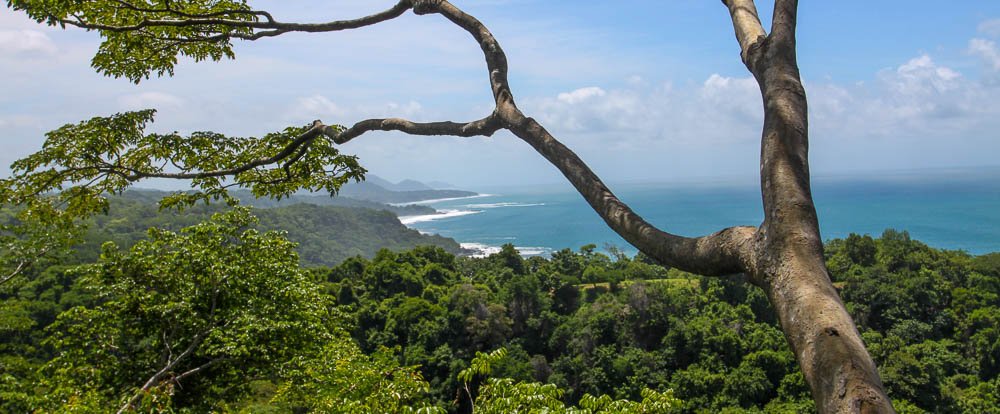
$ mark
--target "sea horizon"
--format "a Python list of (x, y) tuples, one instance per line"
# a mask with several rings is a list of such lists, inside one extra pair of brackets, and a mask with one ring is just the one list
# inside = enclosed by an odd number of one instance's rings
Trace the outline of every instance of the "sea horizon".
[[(906, 231), (915, 239), (936, 248), (963, 251), (975, 255), (1000, 251), (1000, 166), (815, 175), (812, 185), (823, 241), (842, 238), (854, 233), (878, 237), (887, 229)], [(611, 231), (575, 190), (566, 183), (514, 186), (486, 187), (475, 197), (419, 202), (438, 210), (440, 214), (400, 217), (402, 223), (419, 231), (453, 238), (466, 248), (478, 251), (480, 255), (496, 252), (502, 244), (512, 243), (523, 255), (545, 255), (564, 248), (575, 250), (587, 244), (596, 244), (599, 250), (608, 251), (611, 246), (633, 256), (637, 250)], [(648, 179), (613, 183), (608, 186), (638, 213), (662, 230), (689, 237), (705, 235), (735, 225), (759, 225), (763, 218), (759, 187), (750, 178), (717, 177), (698, 181), (656, 182)]]

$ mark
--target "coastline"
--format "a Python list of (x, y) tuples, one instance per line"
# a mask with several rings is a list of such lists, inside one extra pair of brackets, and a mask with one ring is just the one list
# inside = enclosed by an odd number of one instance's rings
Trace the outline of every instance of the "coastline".
[[(1000, 187), (999, 174), (971, 174), (927, 177), (919, 174), (902, 174), (890, 176), (818, 178), (812, 187), (823, 240), (847, 238), (851, 233), (878, 237), (887, 229), (906, 231), (914, 238), (940, 249), (961, 250), (975, 256), (1000, 251)], [(407, 226), (428, 233), (437, 233), (454, 239), (479, 254), (486, 254), (507, 243), (525, 246), (550, 246), (549, 252), (564, 248), (575, 249), (582, 245), (613, 246), (630, 255), (637, 251), (607, 227), (572, 188), (561, 191), (538, 191), (535, 187), (525, 186), (524, 190), (490, 191), (504, 195), (467, 200), (435, 202), (424, 200), (424, 204), (436, 210), (454, 210), (431, 215), (431, 211), (416, 213), (430, 216), (417, 218), (404, 218)], [(753, 225), (763, 220), (758, 187), (657, 184), (621, 185), (617, 193), (651, 223), (681, 235), (692, 236), (704, 235), (735, 224)], [(537, 253), (531, 249), (518, 247), (525, 253)]]
[[(484, 213), (487, 209), (510, 207), (529, 207), (546, 205), (543, 203), (494, 202), (494, 203), (471, 204), (463, 206), (469, 209), (435, 209), (437, 213), (422, 215), (399, 216), (398, 220), (405, 226), (425, 234), (431, 234), (412, 226), (414, 224)], [(480, 258), (499, 253), (503, 245), (494, 245), (478, 242), (472, 242), (457, 240), (463, 252), (461, 255)], [(473, 196), (422, 200), (408, 203), (392, 204), (397, 206), (415, 204), (424, 205), (450, 201), (499, 196), (495, 194), (478, 194)], [(552, 249), (547, 247), (515, 246), (515, 248), (521, 256), (527, 257), (545, 255), (551, 253)]]
[(495, 196), (495, 194), (481, 194), (477, 193), (476, 195), (459, 197), (442, 198), (434, 199), (419, 200), (415, 201), (398, 203), (387, 203), (388, 205), (395, 206), (416, 205), (431, 204), (439, 202), (458, 200), (467, 199), (479, 198), (486, 197)]

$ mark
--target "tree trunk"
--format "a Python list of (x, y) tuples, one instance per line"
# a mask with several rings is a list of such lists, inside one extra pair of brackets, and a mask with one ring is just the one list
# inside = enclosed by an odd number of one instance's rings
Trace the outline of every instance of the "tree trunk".
[(730, 11), (743, 61), (760, 86), (765, 114), (761, 145), (761, 188), (765, 219), (756, 234), (748, 272), (752, 282), (764, 289), (777, 313), (784, 334), (811, 389), (818, 411), (822, 413), (893, 413), (894, 409), (886, 395), (875, 365), (867, 351), (853, 322), (832, 284), (825, 264), (818, 220), (811, 193), (808, 160), (808, 112), (806, 94), (802, 85), (796, 59), (795, 34), (797, 0), (776, 0), (770, 35), (764, 33), (752, 0), (724, 0)]
[(805, 254), (788, 251), (760, 264), (760, 270), (751, 276), (766, 292), (775, 310), (786, 338), (812, 391), (817, 410), (822, 413), (890, 413), (895, 412), (884, 392), (875, 366), (864, 345), (852, 320), (831, 283), (821, 255), (813, 253)]

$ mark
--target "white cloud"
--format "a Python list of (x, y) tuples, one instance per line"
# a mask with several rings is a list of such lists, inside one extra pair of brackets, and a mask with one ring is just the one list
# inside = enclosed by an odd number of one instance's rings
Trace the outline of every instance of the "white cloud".
[(1000, 37), (1000, 19), (992, 19), (980, 23), (977, 28), (978, 32), (991, 36), (996, 37)]
[(626, 82), (625, 87), (608, 89), (595, 86), (558, 94), (553, 97), (531, 100), (525, 103), (527, 113), (535, 116), (556, 135), (564, 138), (573, 146), (594, 151), (612, 149), (622, 153), (637, 152), (642, 158), (666, 149), (683, 151), (683, 148), (705, 150), (735, 143), (739, 146), (753, 141), (758, 137), (762, 118), (760, 96), (753, 78), (731, 78), (713, 74), (701, 84), (676, 87), (668, 82), (655, 87), (643, 82)]
[[(99, 40), (96, 33), (43, 27), (17, 12), (0, 12), (0, 101), (0, 124), (4, 129), (2, 167), (14, 157), (38, 149), (44, 132), (61, 124), (121, 110), (152, 106), (164, 109), (153, 128), (163, 127), (165, 131), (210, 129), (235, 135), (252, 135), (316, 119), (347, 124), (370, 117), (404, 117), (419, 121), (476, 119), (490, 112), (492, 102), (478, 45), (444, 19), (408, 15), (364, 30), (312, 36), (288, 36), (237, 45), (237, 61), (195, 64), (183, 59), (174, 78), (145, 81), (139, 86), (95, 75), (88, 65)], [(727, 43), (722, 43), (723, 57), (713, 57), (714, 44), (696, 45), (694, 57), (667, 40), (637, 51), (613, 26), (580, 25), (562, 16), (525, 19), (526, 14), (469, 2), (469, 7), (489, 24), (509, 55), (511, 81), (522, 108), (596, 167), (603, 167), (609, 178), (652, 176), (651, 170), (710, 175), (732, 171), (755, 173), (762, 116), (760, 93), (753, 78), (731, 75), (746, 73)], [(995, 130), (1000, 130), (1000, 110), (995, 109), (1000, 83), (984, 78), (988, 71), (965, 69), (980, 58), (998, 74), (996, 37), (1000, 36), (1000, 18), (980, 23), (978, 39), (969, 42), (966, 62), (943, 65), (924, 54), (896, 61), (897, 65), (878, 73), (867, 72), (863, 83), (838, 83), (839, 69), (833, 68), (831, 77), (807, 83), (811, 131), (817, 156), (890, 161), (899, 153), (912, 148), (914, 166), (939, 159), (944, 151), (925, 150), (927, 142), (945, 142), (982, 160), (996, 152)], [(376, 173), (407, 179), (407, 172), (435, 170), (441, 179), (455, 174), (465, 181), (509, 179), (497, 170), (510, 171), (510, 179), (536, 180), (533, 175), (554, 176), (554, 170), (525, 144), (502, 132), (488, 139), (427, 138), (375, 133), (379, 138), (352, 141), (347, 151), (356, 151)], [(322, 8), (336, 18), (352, 18), (379, 10), (385, 1), (322, 2)], [(273, 2), (284, 20), (316, 20), (317, 2)], [(37, 114), (41, 120), (13, 119), (14, 113)], [(877, 152), (865, 145), (876, 142), (889, 151)], [(987, 145), (969, 144), (979, 136)]]
[(125, 95), (118, 98), (119, 106), (127, 110), (135, 110), (152, 108), (153, 109), (176, 109), (181, 108), (184, 104), (184, 100), (176, 96), (167, 93), (159, 92), (141, 92), (143, 93)]
[(594, 97), (602, 97), (606, 95), (606, 92), (602, 89), (598, 87), (584, 87), (570, 92), (558, 94), (557, 99), (568, 104), (575, 104), (580, 103)]
[(290, 112), (297, 116), (304, 115), (321, 119), (325, 117), (335, 116), (337, 117), (345, 115), (345, 111), (339, 106), (331, 101), (327, 97), (320, 95), (314, 95), (307, 97), (299, 98)]
[(328, 122), (351, 123), (369, 118), (383, 118), (396, 117), (419, 121), (424, 113), (424, 108), (420, 103), (412, 100), (405, 103), (389, 102), (378, 104), (360, 104), (347, 107), (340, 105), (323, 95), (314, 95), (306, 97), (298, 98), (285, 112), (285, 118), (291, 121), (293, 120), (297, 122), (303, 119), (320, 119)]
[(404, 104), (399, 104), (394, 102), (390, 102), (385, 105), (384, 111), (382, 117), (393, 117), (408, 118), (412, 120), (418, 117), (423, 112), (423, 106), (418, 102), (414, 101), (410, 101)]
[(46, 33), (36, 30), (23, 29), (21, 30), (0, 30), (0, 52), (9, 54), (28, 55), (51, 55), (57, 52), (57, 48), (50, 37)]
[(994, 71), (1000, 71), (1000, 51), (994, 41), (978, 38), (970, 39), (968, 51), (972, 54), (981, 57), (986, 64)]
[(752, 77), (736, 78), (726, 77), (716, 74), (712, 74), (704, 82), (699, 94), (700, 104), (714, 116), (722, 118), (732, 117), (737, 118), (744, 123), (762, 121), (762, 104), (758, 85)]
[(901, 65), (893, 72), (882, 72), (880, 77), (899, 93), (906, 95), (934, 92), (943, 92), (955, 87), (960, 74), (954, 70), (935, 64), (929, 55), (924, 54)]
[(926, 53), (908, 61), (893, 69), (882, 70), (877, 75), (878, 82), (866, 88), (860, 88), (857, 92), (857, 104), (864, 108), (855, 119), (864, 119), (865, 123), (858, 128), (884, 135), (891, 135), (917, 128), (933, 128), (953, 127), (947, 120), (957, 121), (975, 111), (977, 95), (979, 91), (975, 84), (953, 69), (939, 65)]
[[(1000, 96), (1000, 87), (981, 79), (971, 79), (951, 67), (939, 64), (929, 55), (921, 54), (875, 74), (875, 81), (841, 85), (829, 79), (805, 84), (809, 102), (811, 135), (817, 144), (819, 160), (840, 166), (853, 163), (868, 169), (887, 166), (899, 168), (931, 155), (920, 155), (918, 148), (952, 148), (956, 151), (967, 151), (975, 141), (991, 136), (1000, 125), (1000, 108), (996, 108), (994, 96)], [(668, 84), (658, 88), (626, 83), (621, 87), (592, 86), (524, 102), (525, 112), (535, 117), (555, 135), (586, 157), (603, 162), (603, 155), (614, 151), (620, 159), (647, 160), (655, 154), (689, 154), (691, 158), (703, 156), (713, 159), (738, 160), (749, 171), (754, 160), (752, 155), (760, 137), (763, 114), (759, 89), (753, 77), (731, 77), (712, 73), (702, 82), (677, 86)], [(914, 159), (897, 158), (886, 149), (905, 147)], [(677, 166), (687, 162), (686, 158), (672, 160)], [(631, 167), (619, 165), (617, 171)]]

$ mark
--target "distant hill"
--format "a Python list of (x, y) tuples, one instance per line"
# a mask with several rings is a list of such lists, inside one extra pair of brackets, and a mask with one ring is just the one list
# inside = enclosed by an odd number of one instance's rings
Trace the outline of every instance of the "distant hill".
[(340, 196), (381, 203), (409, 203), (433, 199), (467, 197), (478, 195), (478, 193), (461, 190), (443, 190), (433, 189), (428, 185), (412, 180), (405, 180), (398, 183), (393, 183), (373, 175), (369, 174), (364, 182), (358, 183), (350, 183), (341, 187)]
[[(269, 199), (259, 199), (253, 196), (249, 191), (237, 190), (230, 193), (240, 200), (242, 204), (258, 208), (270, 208), (286, 206), (297, 204), (310, 204), (322, 206), (336, 206), (341, 207), (364, 208), (389, 211), (398, 216), (423, 215), (433, 214), (437, 211), (431, 207), (420, 205), (407, 205), (399, 206), (341, 196), (332, 197), (328, 195), (312, 194), (294, 195), (281, 200)], [(125, 192), (122, 196), (127, 199), (153, 204), (170, 193), (165, 191), (145, 189), (136, 189)]]
[(455, 189), (458, 188), (454, 185), (446, 182), (440, 181), (432, 181), (425, 183), (429, 186), (434, 189)]
[[(254, 214), (260, 218), (259, 229), (285, 231), (289, 239), (299, 243), (298, 250), (304, 266), (330, 266), (338, 264), (347, 258), (358, 255), (370, 258), (381, 248), (396, 250), (410, 249), (419, 245), (436, 245), (454, 254), (462, 252), (459, 244), (452, 239), (435, 235), (425, 235), (403, 226), (392, 212), (367, 208), (328, 206), (301, 203), (270, 208), (254, 208)], [(113, 241), (120, 246), (129, 246), (146, 237), (147, 228), (154, 227), (175, 230), (201, 222), (226, 207), (215, 205), (199, 205), (180, 212), (170, 210), (160, 211), (155, 202), (159, 200), (153, 191), (130, 191), (119, 197), (112, 197), (109, 213), (92, 218), (83, 244), (77, 247), (77, 260), (92, 261), (96, 259), (104, 242)]]
[(331, 206), (372, 209), (389, 211), (398, 216), (421, 215), (433, 214), (437, 211), (430, 207), (422, 205), (391, 205), (378, 202), (359, 199), (342, 196), (316, 195), (295, 195), (281, 200), (267, 199), (257, 199), (248, 192), (236, 192), (235, 196), (239, 197), (242, 203), (248, 205), (259, 208), (269, 208), (294, 205), (295, 204), (309, 204), (321, 206)]
[(435, 189), (425, 184), (418, 181), (412, 180), (403, 180), (398, 183), (392, 188), (387, 188), (394, 191), (420, 191), (433, 190)]
[(418, 191), (433, 190), (434, 188), (419, 181), (408, 179), (395, 183), (386, 180), (373, 174), (366, 174), (365, 182), (376, 185), (390, 191)]

